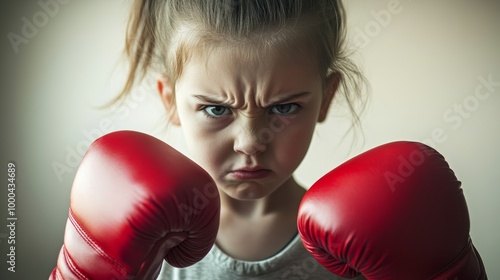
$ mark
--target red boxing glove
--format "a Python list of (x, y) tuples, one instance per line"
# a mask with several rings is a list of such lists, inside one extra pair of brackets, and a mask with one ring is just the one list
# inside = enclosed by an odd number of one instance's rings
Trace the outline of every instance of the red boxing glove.
[(173, 266), (182, 267), (191, 265), (202, 259), (214, 244), (219, 224), (220, 201), (217, 188), (211, 177), (202, 168), (186, 157), (160, 140), (142, 133), (129, 131), (121, 131), (108, 134), (96, 140), (86, 153), (77, 172), (72, 188), (69, 214), (62, 248), (57, 261), (57, 266), (51, 274), (49, 279), (146, 279), (150, 280), (157, 277), (164, 259)]
[(301, 203), (298, 216), (298, 228), (305, 246), (317, 261), (333, 273), (345, 278), (353, 278), (361, 273), (368, 280), (390, 279), (398, 280), (420, 279), (462, 279), (472, 280), (487, 279), (483, 264), (469, 237), (470, 226), (467, 205), (459, 182), (443, 157), (433, 149), (422, 144), (413, 142), (394, 142), (370, 150), (344, 163), (321, 178), (308, 190)]

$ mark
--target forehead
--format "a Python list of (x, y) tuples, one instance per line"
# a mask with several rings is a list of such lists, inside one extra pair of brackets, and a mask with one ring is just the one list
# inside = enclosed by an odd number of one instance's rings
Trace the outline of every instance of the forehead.
[(167, 60), (171, 62), (170, 68), (174, 70), (174, 79), (182, 74), (185, 65), (189, 62), (205, 62), (208, 67), (213, 60), (221, 61), (221, 56), (226, 56), (226, 61), (232, 59), (241, 63), (253, 63), (259, 60), (271, 60), (274, 62), (278, 59), (283, 63), (289, 62), (289, 64), (300, 63), (304, 64), (316, 63), (317, 71), (323, 72), (323, 57), (320, 50), (323, 43), (318, 41), (317, 34), (312, 30), (295, 25), (291, 25), (280, 28), (264, 28), (249, 35), (244, 36), (218, 33), (205, 25), (188, 22), (183, 22), (176, 31), (172, 39)]
[(304, 87), (312, 82), (317, 82), (321, 79), (318, 68), (317, 59), (310, 52), (304, 51), (298, 47), (292, 51), (282, 47), (272, 48), (263, 46), (256, 43), (250, 43), (236, 46), (231, 44), (222, 44), (201, 50), (194, 51), (188, 61), (184, 64), (182, 78), (188, 79), (190, 85), (205, 88), (214, 88), (218, 87), (229, 88), (233, 91), (240, 92), (251, 90), (259, 92), (293, 91), (300, 87)]

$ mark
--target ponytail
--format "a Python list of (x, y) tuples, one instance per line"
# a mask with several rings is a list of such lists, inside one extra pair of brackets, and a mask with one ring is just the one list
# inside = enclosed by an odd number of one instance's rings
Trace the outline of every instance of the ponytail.
[(131, 9), (129, 20), (126, 31), (125, 46), (123, 55), (129, 63), (128, 73), (126, 77), (126, 81), (123, 87), (117, 96), (108, 103), (107, 106), (111, 105), (124, 99), (130, 92), (136, 83), (144, 78), (153, 61), (156, 45), (156, 39), (155, 35), (157, 26), (157, 13), (160, 0), (139, 0), (133, 2)]

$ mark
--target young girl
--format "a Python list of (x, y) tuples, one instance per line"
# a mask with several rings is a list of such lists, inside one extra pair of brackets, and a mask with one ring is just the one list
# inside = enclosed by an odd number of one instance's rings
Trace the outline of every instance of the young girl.
[(191, 158), (205, 169), (215, 180), (221, 196), (221, 217), (217, 240), (210, 253), (200, 262), (190, 267), (180, 269), (164, 264), (158, 279), (342, 279), (333, 275), (313, 259), (303, 246), (297, 232), (297, 209), (306, 190), (295, 181), (293, 174), (308, 150), (316, 123), (324, 121), (334, 96), (343, 95), (354, 117), (354, 125), (359, 121), (353, 106), (355, 99), (360, 96), (360, 87), (363, 77), (348, 57), (345, 45), (345, 11), (341, 2), (333, 0), (137, 0), (134, 4), (128, 30), (126, 52), (132, 64), (126, 85), (117, 100), (126, 97), (136, 82), (152, 72), (160, 73), (157, 83), (157, 88), (168, 114), (170, 124), (180, 126), (183, 130)]

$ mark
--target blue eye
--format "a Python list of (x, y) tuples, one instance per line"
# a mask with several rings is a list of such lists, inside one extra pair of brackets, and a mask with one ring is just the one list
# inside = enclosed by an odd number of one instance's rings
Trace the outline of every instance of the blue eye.
[(222, 106), (214, 105), (203, 106), (202, 110), (208, 118), (209, 117), (216, 118), (221, 117), (221, 116), (230, 114), (231, 111), (226, 107)]
[(299, 108), (300, 108), (298, 104), (293, 103), (290, 103), (286, 104), (282, 104), (274, 105), (271, 110), (272, 113), (280, 115), (287, 115), (295, 113)]

